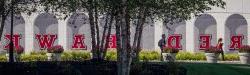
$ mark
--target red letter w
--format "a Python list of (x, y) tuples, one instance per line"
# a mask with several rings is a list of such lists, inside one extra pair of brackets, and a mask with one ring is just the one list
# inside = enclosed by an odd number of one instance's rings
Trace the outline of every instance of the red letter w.
[(36, 39), (38, 40), (38, 43), (41, 49), (48, 48), (52, 46), (57, 38), (57, 35), (36, 35)]

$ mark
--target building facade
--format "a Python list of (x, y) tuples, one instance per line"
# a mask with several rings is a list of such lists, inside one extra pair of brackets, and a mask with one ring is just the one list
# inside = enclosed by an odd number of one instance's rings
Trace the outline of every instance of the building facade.
[[(215, 46), (219, 38), (223, 38), (224, 45), (224, 49), (226, 52), (230, 52), (240, 44), (245, 45), (250, 45), (250, 31), (248, 23), (250, 23), (250, 0), (224, 0), (226, 3), (225, 9), (214, 7), (213, 6), (211, 11), (206, 11), (205, 13), (186, 21), (175, 23), (173, 25), (167, 24), (162, 20), (155, 20), (147, 19), (143, 32), (142, 39), (142, 48), (146, 50), (159, 50), (158, 42), (161, 38), (161, 34), (166, 34), (168, 38), (171, 36), (181, 36), (181, 40), (179, 42), (182, 50), (192, 52), (196, 52), (200, 50), (203, 44), (209, 44)], [(67, 50), (72, 50), (76, 49), (85, 50), (91, 50), (91, 44), (90, 29), (88, 21), (88, 17), (87, 13), (74, 13), (69, 17), (65, 20), (57, 19), (57, 16), (47, 13), (35, 13), (31, 15), (21, 14), (14, 16), (14, 44), (23, 46), (25, 48), (25, 52), (28, 53), (34, 51), (45, 49), (50, 46), (57, 45), (61, 45)], [(0, 47), (1, 51), (8, 46), (9, 41), (10, 23), (10, 18), (8, 18), (5, 25), (2, 39)], [(115, 41), (116, 37), (114, 28), (112, 28), (112, 34), (110, 39), (109, 48), (116, 48)], [(104, 24), (104, 16), (100, 16), (100, 32), (101, 34)], [(135, 31), (135, 26), (131, 25), (131, 36), (132, 38)], [(206, 41), (206, 37), (209, 37), (209, 42)], [(170, 28), (166, 28), (167, 25)]]

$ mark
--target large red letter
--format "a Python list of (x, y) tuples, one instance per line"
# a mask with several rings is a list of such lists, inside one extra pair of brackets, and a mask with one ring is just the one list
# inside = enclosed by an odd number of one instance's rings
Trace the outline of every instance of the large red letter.
[(110, 35), (108, 44), (108, 48), (116, 48), (116, 35)]
[(211, 35), (200, 35), (200, 45), (199, 43), (200, 50), (209, 48), (210, 46)]
[[(167, 42), (168, 47), (180, 49), (182, 48), (181, 44), (180, 44), (182, 37), (180, 34), (173, 34), (175, 35), (170, 35), (168, 38), (168, 44)], [(176, 45), (173, 45), (174, 44)]]
[(242, 44), (242, 40), (244, 39), (243, 35), (240, 35), (236, 36), (232, 36), (231, 39), (230, 49), (236, 49), (240, 48)]
[(38, 35), (37, 33), (36, 38), (38, 41), (39, 45), (41, 49), (48, 48), (52, 46), (57, 38), (57, 35)]
[(87, 49), (86, 45), (84, 43), (84, 38), (85, 40), (84, 35), (75, 35), (74, 38), (74, 40), (73, 44), (72, 49)]
[[(13, 40), (14, 47), (20, 46), (19, 45), (21, 37), (20, 35), (16, 34), (14, 36), (13, 34), (12, 42)], [(11, 37), (9, 34), (6, 34), (5, 37), (6, 40), (10, 41)], [(4, 50), (5, 49), (9, 48), (10, 42), (4, 46)]]

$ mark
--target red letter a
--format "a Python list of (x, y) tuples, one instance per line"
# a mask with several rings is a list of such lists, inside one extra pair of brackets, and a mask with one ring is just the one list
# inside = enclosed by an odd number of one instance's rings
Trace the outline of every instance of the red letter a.
[(74, 38), (74, 40), (72, 48), (75, 49), (87, 49), (87, 48), (84, 43), (84, 36), (82, 35), (75, 35)]

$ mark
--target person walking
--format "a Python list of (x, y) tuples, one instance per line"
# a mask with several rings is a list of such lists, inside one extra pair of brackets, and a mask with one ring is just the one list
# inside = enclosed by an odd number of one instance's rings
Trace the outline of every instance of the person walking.
[(224, 54), (223, 47), (222, 38), (219, 38), (218, 41), (217, 46), (216, 46), (218, 50), (219, 50), (222, 57), (223, 62), (224, 60)]
[(163, 59), (162, 55), (163, 49), (166, 45), (166, 41), (165, 38), (166, 38), (165, 34), (162, 34), (162, 38), (159, 40), (158, 45), (160, 47), (161, 51), (161, 59), (159, 60), (163, 61)]

